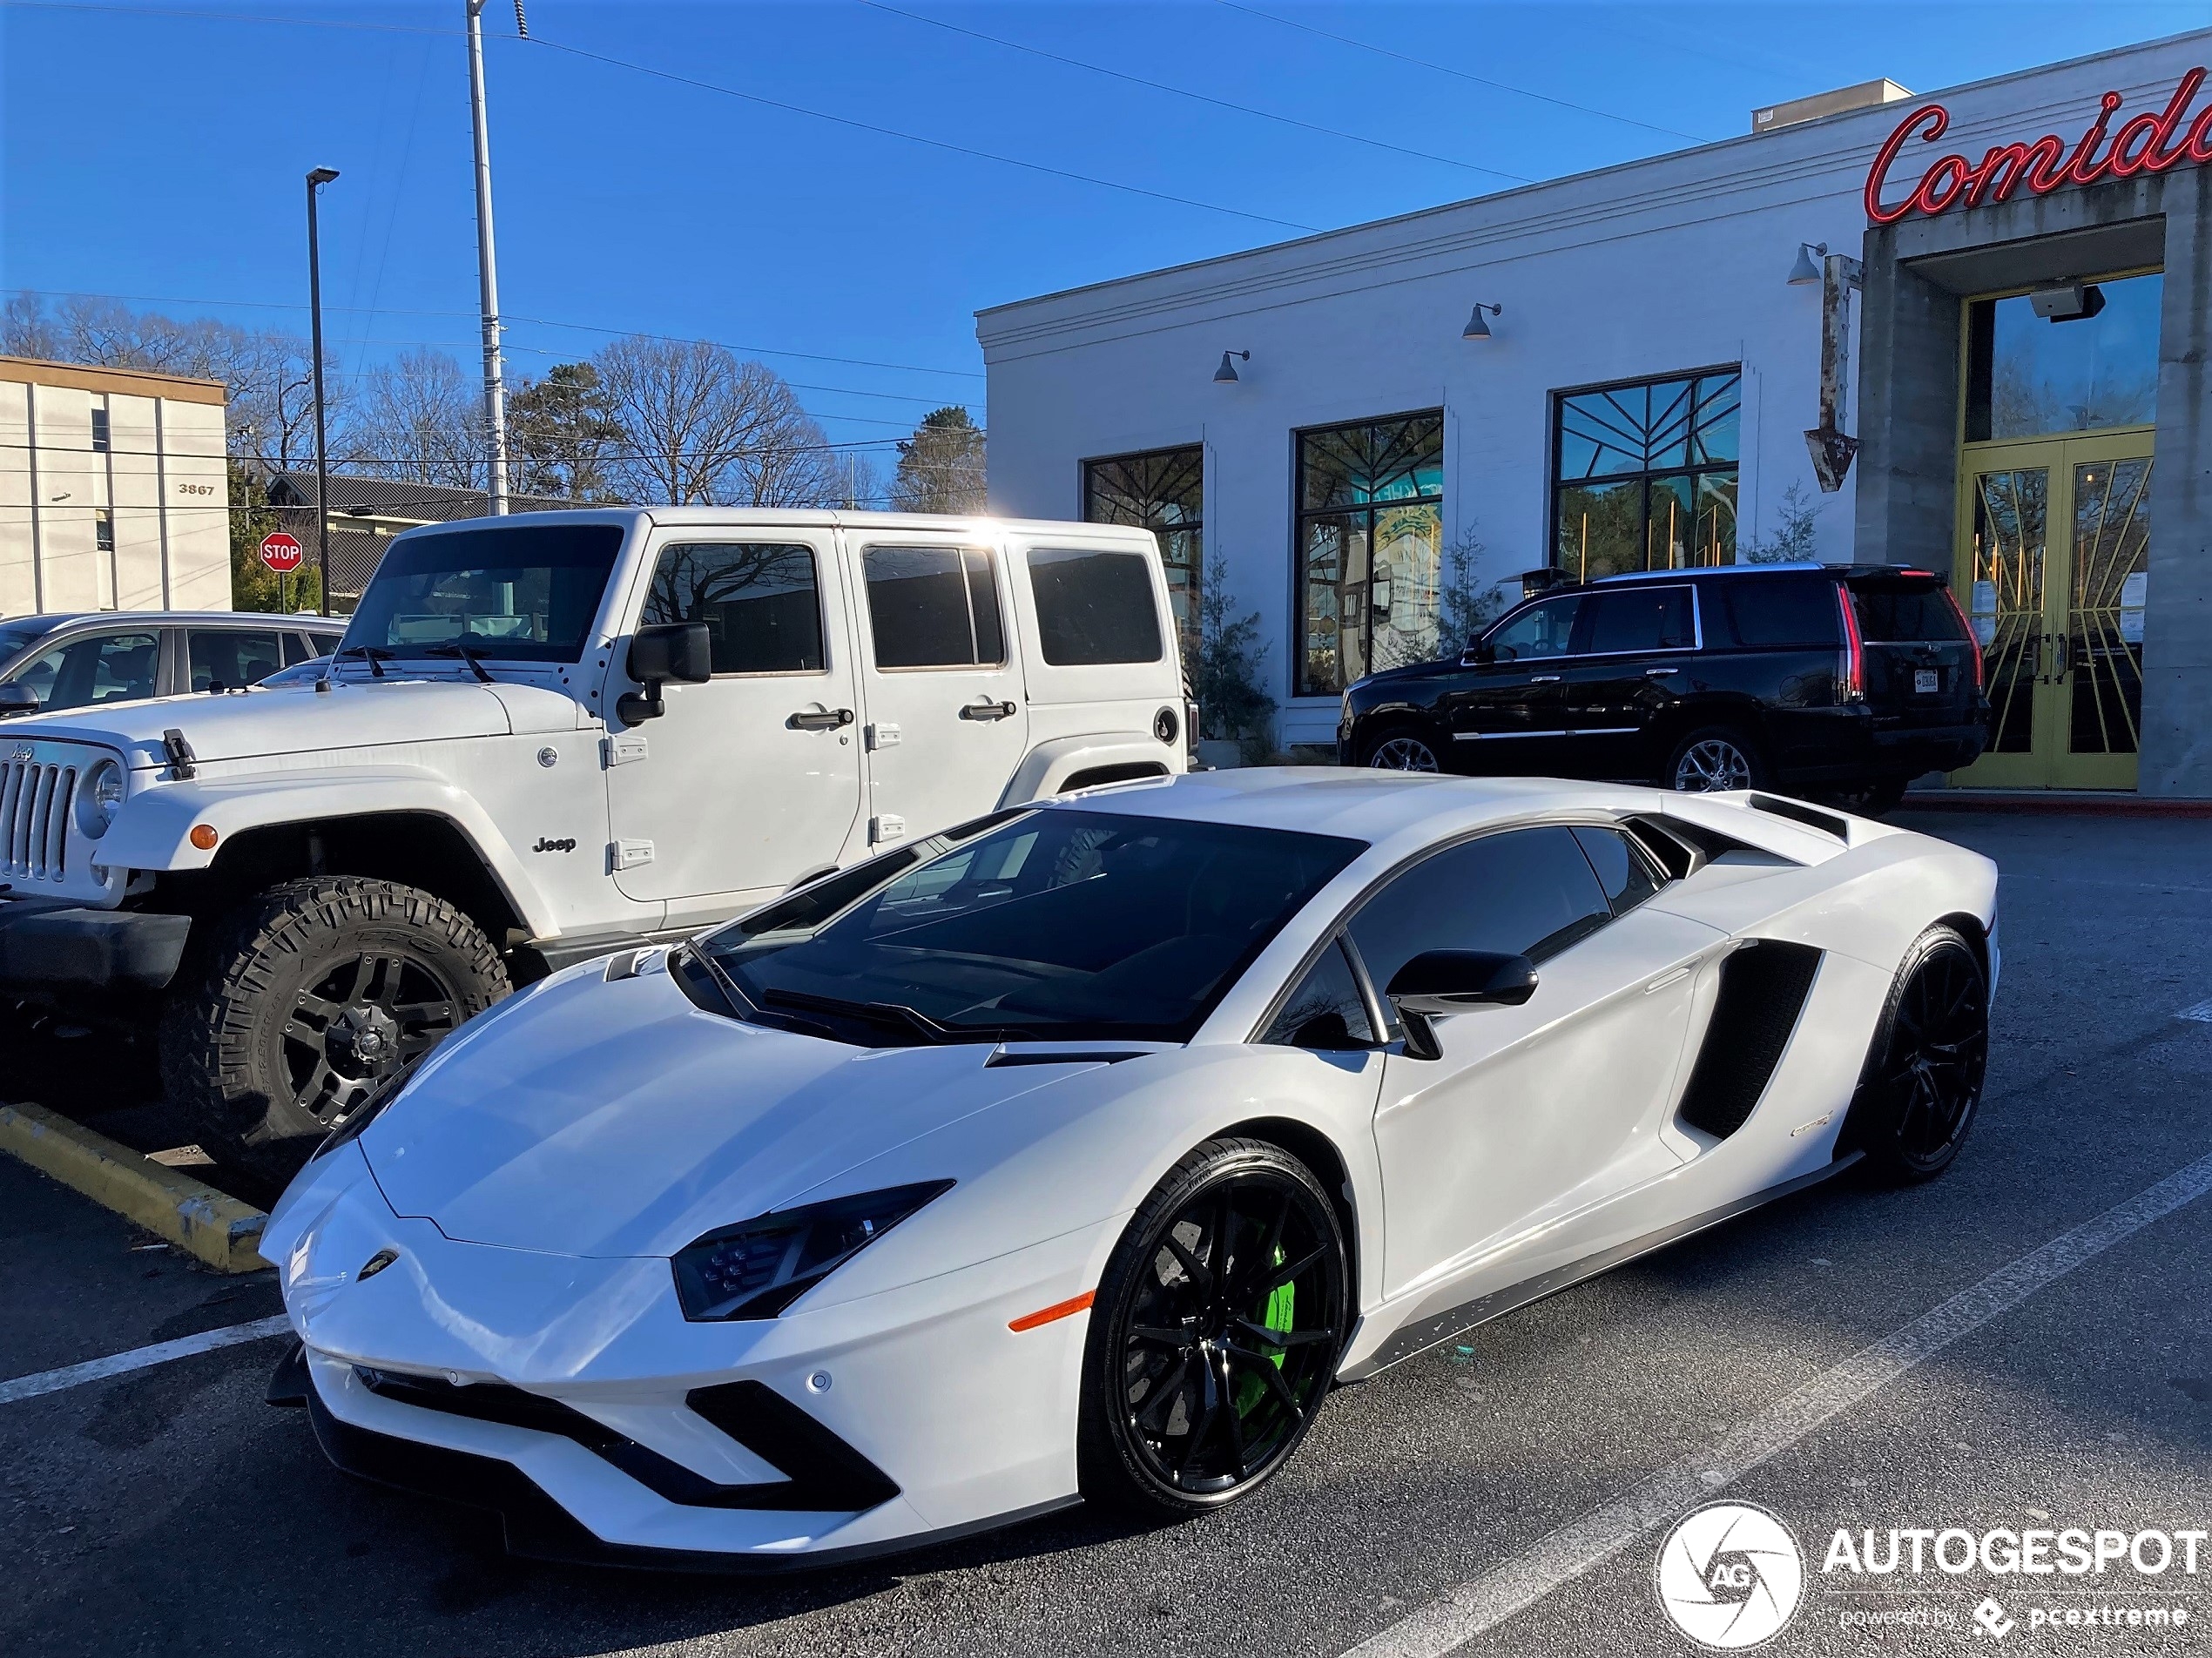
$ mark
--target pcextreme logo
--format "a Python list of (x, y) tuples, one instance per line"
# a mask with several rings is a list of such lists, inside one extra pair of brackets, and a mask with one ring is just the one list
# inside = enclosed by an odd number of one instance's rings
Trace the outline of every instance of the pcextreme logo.
[(1703, 1647), (1716, 1650), (1739, 1650), (1761, 1645), (1785, 1628), (1797, 1611), (1804, 1586), (1804, 1560), (1789, 1528), (1773, 1513), (1755, 1505), (1722, 1501), (1702, 1507), (1678, 1521), (1662, 1543), (1655, 1568), (1655, 1586), (1662, 1607), (1680, 1633)]

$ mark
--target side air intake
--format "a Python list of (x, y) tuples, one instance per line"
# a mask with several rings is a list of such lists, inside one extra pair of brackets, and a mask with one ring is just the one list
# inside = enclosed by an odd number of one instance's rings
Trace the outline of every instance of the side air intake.
[(1762, 940), (1740, 947), (1722, 964), (1718, 998), (1680, 1107), (1680, 1115), (1689, 1126), (1723, 1139), (1743, 1126), (1761, 1098), (1787, 1045), (1807, 999), (1822, 954), (1811, 947)]

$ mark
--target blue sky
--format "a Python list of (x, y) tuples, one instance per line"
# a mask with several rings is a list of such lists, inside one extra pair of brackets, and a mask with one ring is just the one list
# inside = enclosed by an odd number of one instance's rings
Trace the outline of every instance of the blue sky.
[[(500, 271), (511, 372), (531, 375), (627, 330), (714, 339), (759, 356), (792, 381), (834, 441), (888, 440), (937, 401), (982, 402), (972, 313), (979, 307), (1412, 209), (1744, 131), (1751, 107), (1887, 74), (1919, 91), (2212, 24), (2206, 4), (1623, 4), (1456, 5), (1231, 3), (951, 5), (934, 0), (763, 4), (529, 0), (530, 41), (516, 39), (511, 0), (491, 0), (486, 16)], [(342, 170), (324, 199), (327, 321), (348, 374), (425, 341), (471, 358), (475, 276), (462, 0), (428, 4), (179, 0), (101, 6), (6, 1), (0, 17), (0, 287), (124, 295), (174, 313), (305, 327), (302, 173), (317, 164)], [(1211, 104), (1037, 55), (1043, 52), (1203, 95)]]

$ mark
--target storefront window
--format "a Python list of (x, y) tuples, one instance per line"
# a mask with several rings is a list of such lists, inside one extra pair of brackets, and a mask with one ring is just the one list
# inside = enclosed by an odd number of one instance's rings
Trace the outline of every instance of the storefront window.
[(1558, 396), (1555, 405), (1554, 563), (1577, 581), (1626, 572), (1730, 563), (1735, 561), (1741, 373), (1734, 368), (1660, 381), (1637, 382)]
[(1368, 672), (1433, 658), (1438, 654), (1444, 420), (1437, 410), (1386, 420), (1301, 433), (1298, 435), (1297, 544), (1300, 574), (1299, 637), (1296, 692), (1302, 696), (1332, 695)]
[(1977, 300), (1968, 306), (1966, 439), (1969, 443), (2155, 422), (2162, 277), (2154, 273), (2082, 285), (2080, 309), (2073, 315), (2039, 316), (2033, 294)]
[(1084, 465), (1084, 518), (1089, 522), (1135, 526), (1151, 530), (1159, 540), (1172, 606), (1186, 663), (1193, 659), (1197, 645), (1199, 599), (1203, 579), (1203, 446), (1194, 445), (1086, 462)]

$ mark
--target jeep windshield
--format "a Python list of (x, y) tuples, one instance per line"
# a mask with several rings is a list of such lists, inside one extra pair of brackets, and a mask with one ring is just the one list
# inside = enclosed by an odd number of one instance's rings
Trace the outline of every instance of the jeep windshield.
[(532, 524), (526, 522), (416, 535), (393, 543), (367, 588), (347, 630), (341, 650), (363, 654), (362, 647), (398, 657), (475, 653), (491, 659), (571, 663), (581, 660), (625, 531), (615, 524)]
[[(1356, 840), (1262, 828), (1051, 807), (1021, 814), (933, 858), (887, 869), (829, 915), (808, 894), (862, 874), (866, 865), (701, 938), (696, 951), (722, 988), (718, 1011), (867, 1046), (907, 1046), (932, 1041), (1084, 1040), (1187, 1041), (1242, 972), (1301, 907), (1366, 846)], [(696, 1000), (710, 1001), (696, 973), (682, 975)]]

